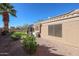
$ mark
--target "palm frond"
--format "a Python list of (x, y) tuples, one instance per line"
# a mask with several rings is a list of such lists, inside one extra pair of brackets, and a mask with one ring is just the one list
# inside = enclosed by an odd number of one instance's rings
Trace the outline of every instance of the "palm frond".
[(0, 11), (6, 12), (4, 11), (6, 11), (11, 14), (11, 15), (16, 17), (16, 10), (12, 8), (15, 8), (9, 3), (0, 3)]
[(0, 11), (5, 10), (4, 6), (1, 2), (0, 7)]
[(11, 5), (12, 4), (7, 3), (3, 5), (7, 6), (5, 7), (9, 9), (15, 8)]
[(16, 11), (17, 10), (13, 9), (9, 12), (12, 16), (15, 16), (16, 18)]

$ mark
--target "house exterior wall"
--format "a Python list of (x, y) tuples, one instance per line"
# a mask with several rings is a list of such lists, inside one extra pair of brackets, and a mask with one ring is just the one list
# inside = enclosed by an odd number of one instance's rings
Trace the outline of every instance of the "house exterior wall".
[(79, 17), (77, 18), (72, 18), (71, 21), (63, 23), (63, 40), (69, 43), (70, 44), (75, 45), (73, 46), (78, 46), (79, 48)]
[[(65, 19), (63, 20), (50, 22), (46, 23), (42, 23), (41, 30), (41, 38), (44, 38), (42, 39), (48, 40), (52, 42), (54, 39), (54, 41), (58, 41), (62, 43), (71, 45), (77, 47), (79, 47), (79, 17), (75, 17), (73, 18)], [(59, 37), (48, 35), (48, 25), (55, 25), (56, 24), (62, 24), (62, 37)]]

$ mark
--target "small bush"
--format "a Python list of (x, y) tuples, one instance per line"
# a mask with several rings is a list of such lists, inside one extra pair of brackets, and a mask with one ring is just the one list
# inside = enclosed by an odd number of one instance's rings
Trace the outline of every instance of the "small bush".
[(14, 41), (15, 40), (21, 39), (21, 36), (25, 34), (24, 32), (12, 32), (11, 37)]
[(36, 38), (34, 36), (26, 35), (27, 36), (23, 36), (23, 44), (22, 42), (24, 49), (25, 49), (27, 53), (31, 55), (35, 53), (37, 48)]

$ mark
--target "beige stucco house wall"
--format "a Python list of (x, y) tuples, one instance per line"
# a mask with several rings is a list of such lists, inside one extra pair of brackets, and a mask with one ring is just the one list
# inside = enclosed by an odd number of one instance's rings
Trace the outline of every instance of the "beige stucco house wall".
[[(45, 21), (40, 22), (39, 24), (41, 24), (41, 28), (40, 26), (41, 30), (41, 34), (40, 32), (41, 38), (42, 38), (46, 40), (48, 40), (52, 42), (52, 41), (56, 41), (60, 42), (64, 44), (73, 45), (71, 46), (79, 47), (79, 10), (75, 10), (66, 14), (62, 15), (52, 18), (49, 19)], [(62, 37), (52, 36), (53, 35), (48, 35), (48, 25), (56, 25), (57, 24), (62, 24)]]

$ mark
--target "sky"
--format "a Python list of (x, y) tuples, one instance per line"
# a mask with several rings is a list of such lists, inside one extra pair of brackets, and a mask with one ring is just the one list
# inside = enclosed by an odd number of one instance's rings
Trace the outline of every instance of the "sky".
[[(12, 27), (22, 26), (26, 24), (33, 24), (38, 21), (42, 19), (46, 19), (47, 21), (48, 17), (53, 17), (67, 13), (75, 9), (79, 9), (79, 4), (75, 3), (76, 4), (72, 3), (73, 4), (69, 3), (15, 3), (13, 4), (12, 4), (16, 10), (18, 12), (16, 13), (17, 17), (14, 17), (10, 15), (10, 17), (9, 26)], [(3, 27), (3, 24), (2, 17), (0, 14), (0, 27)]]

